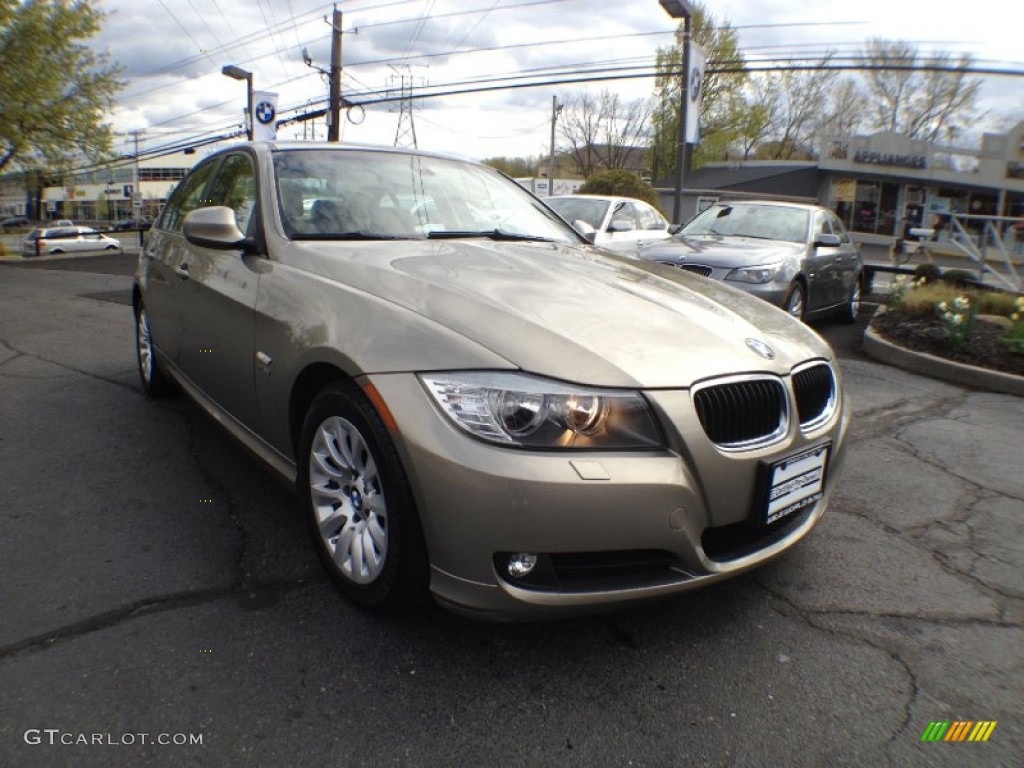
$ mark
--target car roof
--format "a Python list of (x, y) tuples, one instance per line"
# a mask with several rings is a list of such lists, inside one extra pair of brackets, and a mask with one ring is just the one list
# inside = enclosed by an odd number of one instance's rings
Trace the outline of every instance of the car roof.
[(619, 201), (628, 202), (638, 202), (647, 205), (651, 204), (638, 198), (619, 196), (602, 195), (580, 194), (570, 194), (568, 195), (555, 195), (544, 198), (545, 200), (550, 199), (587, 199), (604, 201), (609, 202)]
[(719, 200), (712, 204), (716, 206), (762, 206), (785, 207), (806, 210), (830, 210), (819, 205), (792, 201), (774, 200)]
[(471, 157), (453, 154), (381, 145), (354, 143), (297, 141), (278, 141), (259, 141), (239, 143), (225, 148), (211, 155), (215, 157), (228, 152), (249, 148), (259, 153), (270, 153), (278, 151), (303, 151), (326, 150), (342, 152), (353, 151), (371, 151), (385, 154), (408, 155), (461, 161), (480, 166), (484, 165)]

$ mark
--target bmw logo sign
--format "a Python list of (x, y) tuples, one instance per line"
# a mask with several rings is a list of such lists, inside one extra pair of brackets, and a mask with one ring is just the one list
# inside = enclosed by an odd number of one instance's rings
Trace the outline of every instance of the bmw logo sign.
[(268, 101), (261, 101), (255, 108), (255, 115), (258, 121), (262, 124), (269, 124), (275, 119), (276, 113), (274, 104)]
[(702, 73), (699, 67), (694, 67), (691, 71), (689, 90), (689, 99), (695, 103), (699, 101), (701, 93), (702, 81)]

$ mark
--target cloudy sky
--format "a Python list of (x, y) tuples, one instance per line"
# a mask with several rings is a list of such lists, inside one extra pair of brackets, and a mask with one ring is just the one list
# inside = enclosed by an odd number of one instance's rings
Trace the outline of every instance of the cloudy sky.
[[(97, 3), (107, 14), (102, 33), (93, 43), (122, 66), (125, 84), (112, 118), (117, 132), (143, 131), (143, 150), (227, 133), (240, 126), (246, 86), (219, 73), (229, 63), (254, 72), (254, 88), (279, 93), (279, 118), (322, 107), (328, 84), (318, 70), (330, 67), (330, 3), (305, 0), (107, 0)], [(651, 65), (657, 47), (671, 43), (675, 23), (655, 0), (347, 0), (336, 5), (343, 14), (343, 95), (356, 102), (374, 102), (410, 78), (421, 94), (497, 84), (495, 79), (532, 73), (535, 81), (552, 78), (552, 71)], [(1019, 24), (1009, 18), (1006, 0), (947, 1), (876, 0), (842, 3), (829, 0), (716, 0), (707, 6), (720, 22), (726, 19), (737, 31), (748, 58), (819, 53), (827, 49), (853, 54), (871, 37), (910, 41), (924, 54), (935, 51), (972, 54), (981, 67), (1024, 71)], [(414, 117), (419, 147), (474, 157), (539, 155), (548, 152), (552, 95), (567, 96), (584, 88), (612, 88), (629, 100), (650, 95), (654, 81), (644, 78), (583, 85), (540, 86), (429, 98), (417, 102)], [(392, 145), (399, 119), (396, 105), (368, 103), (364, 110), (353, 109), (344, 122), (342, 140)], [(1003, 129), (1010, 120), (1024, 119), (1024, 77), (985, 77), (981, 103), (990, 114), (985, 126)], [(279, 138), (325, 137), (323, 119), (281, 128)], [(307, 50), (314, 67), (303, 64), (303, 49)]]

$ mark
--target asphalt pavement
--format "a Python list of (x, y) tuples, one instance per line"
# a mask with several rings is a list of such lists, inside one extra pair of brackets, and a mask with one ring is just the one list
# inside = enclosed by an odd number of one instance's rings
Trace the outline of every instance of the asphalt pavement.
[[(366, 616), (341, 599), (324, 577), (306, 537), (297, 500), (184, 398), (148, 402), (136, 379), (129, 293), (132, 258), (114, 256), (0, 265), (0, 766), (375, 766), (379, 765), (780, 766), (1021, 766), (1024, 744), (1024, 474), (1019, 470), (1024, 400), (939, 383), (872, 362), (859, 353), (859, 326), (815, 325), (837, 348), (855, 417), (846, 465), (830, 511), (812, 534), (783, 558), (744, 577), (626, 612), (560, 622), (506, 625), (476, 624), (434, 607), (391, 621)], [(986, 742), (921, 741), (935, 721), (996, 722)]]

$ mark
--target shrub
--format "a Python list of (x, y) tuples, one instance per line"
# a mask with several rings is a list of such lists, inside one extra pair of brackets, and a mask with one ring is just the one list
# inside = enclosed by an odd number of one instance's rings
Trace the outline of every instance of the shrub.
[(582, 186), (577, 190), (579, 194), (587, 194), (606, 195), (637, 198), (649, 203), (656, 208), (660, 210), (658, 194), (651, 185), (645, 182), (636, 174), (623, 170), (606, 170), (593, 173)]
[(923, 277), (913, 281), (904, 283), (905, 287), (895, 308), (890, 298), (890, 310), (897, 311), (904, 316), (923, 317), (934, 315), (936, 305), (942, 302), (950, 302), (963, 292), (947, 284), (940, 282), (925, 282)]
[(979, 292), (979, 312), (983, 314), (1000, 315), (1008, 317), (1018, 311), (1018, 301), (1022, 298), (1014, 294), (1000, 291), (987, 290)]
[(977, 284), (977, 274), (971, 271), (962, 269), (950, 269), (941, 273), (940, 279), (944, 282), (961, 287), (968, 286), (973, 286)]
[(941, 269), (933, 263), (927, 262), (916, 266), (914, 270), (914, 277), (925, 282), (933, 282), (939, 279), (941, 275)]
[(1024, 322), (1016, 322), (1003, 338), (1003, 341), (1010, 351), (1019, 354), (1024, 354)]
[(0, 243), (0, 258), (5, 258), (6, 256), (6, 249), (5, 245), (1, 242)]

